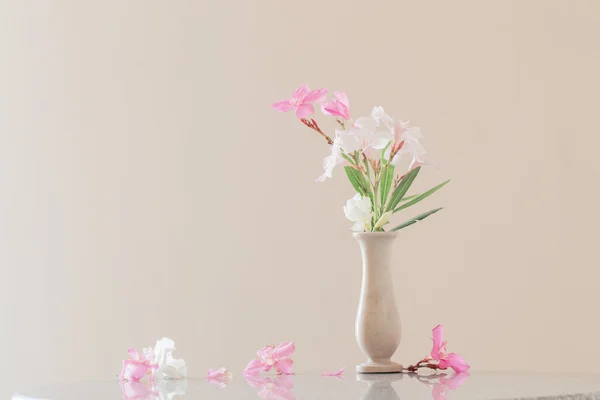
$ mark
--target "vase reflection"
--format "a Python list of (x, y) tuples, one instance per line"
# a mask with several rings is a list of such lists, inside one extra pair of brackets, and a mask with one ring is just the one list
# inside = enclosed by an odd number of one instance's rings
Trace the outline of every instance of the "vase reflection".
[(369, 383), (360, 400), (399, 400), (400, 398), (391, 383), (404, 379), (413, 379), (425, 385), (431, 389), (431, 395), (433, 400), (447, 400), (447, 395), (448, 391), (456, 389), (462, 385), (469, 377), (469, 373), (449, 374), (442, 373), (431, 375), (407, 374), (397, 373), (393, 374), (358, 374), (356, 380)]
[(390, 374), (358, 374), (356, 380), (369, 383), (367, 388), (361, 397), (361, 400), (399, 400), (399, 397), (392, 385), (392, 383), (403, 379), (403, 374), (399, 373), (394, 373)]

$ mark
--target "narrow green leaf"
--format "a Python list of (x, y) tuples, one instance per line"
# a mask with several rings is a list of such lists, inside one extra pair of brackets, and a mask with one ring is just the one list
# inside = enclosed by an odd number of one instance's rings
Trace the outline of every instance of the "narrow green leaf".
[(382, 208), (386, 203), (387, 199), (394, 180), (395, 168), (393, 165), (389, 165), (385, 167), (381, 177), (380, 186), (380, 192)]
[(402, 202), (410, 200), (420, 195), (410, 195), (412, 196), (407, 196), (402, 198), (401, 200)]
[(354, 168), (349, 166), (345, 166), (344, 168), (348, 178), (355, 190), (363, 196), (367, 195), (368, 191), (366, 189), (363, 185), (364, 177), (362, 177), (362, 173)]
[(419, 221), (424, 219), (430, 215), (431, 215), (443, 209), (444, 208), (437, 208), (421, 214), (391, 229), (391, 231), (397, 231), (413, 224), (414, 224)]
[(449, 182), (451, 181), (449, 180), (448, 180), (444, 182), (415, 197), (411, 200), (403, 204), (397, 208), (393, 211), (394, 213), (411, 206), (419, 202), (425, 198), (429, 196), (441, 188)]
[(421, 167), (420, 166), (407, 173), (404, 177), (400, 182), (394, 191), (387, 206), (385, 211), (394, 210), (403, 197), (406, 193), (419, 172)]

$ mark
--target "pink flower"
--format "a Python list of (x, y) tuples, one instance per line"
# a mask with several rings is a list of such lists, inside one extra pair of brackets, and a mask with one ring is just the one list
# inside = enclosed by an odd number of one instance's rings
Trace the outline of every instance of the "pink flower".
[(232, 374), (228, 370), (227, 368), (223, 367), (219, 369), (210, 369), (207, 375), (207, 379), (209, 383), (217, 386), (220, 388), (224, 388), (230, 383), (232, 378)]
[(261, 372), (269, 372), (273, 367), (278, 373), (285, 374), (291, 374), (292, 372), (293, 360), (289, 357), (295, 352), (295, 346), (293, 341), (281, 343), (279, 346), (275, 347), (274, 345), (266, 346), (257, 351), (258, 358), (250, 361), (244, 371), (244, 375), (257, 375)]
[(348, 98), (345, 92), (335, 92), (334, 95), (336, 99), (331, 100), (322, 104), (322, 112), (327, 115), (333, 115), (331, 116), (341, 117), (345, 120), (350, 120), (349, 103)]
[(281, 375), (274, 378), (258, 376), (245, 376), (246, 381), (253, 387), (259, 389), (258, 396), (266, 400), (296, 400), (295, 395), (292, 393), (293, 383), (290, 375)]
[(433, 346), (431, 352), (431, 357), (439, 362), (440, 369), (446, 369), (449, 367), (458, 373), (468, 371), (470, 367), (462, 357), (455, 353), (446, 353), (446, 343), (443, 339), (443, 325), (438, 325), (432, 330), (433, 338)]
[(340, 377), (342, 376), (344, 372), (344, 368), (342, 368), (337, 371), (333, 372), (324, 372), (323, 371), (322, 376), (327, 376)]
[(152, 381), (154, 377), (154, 374), (158, 368), (158, 365), (153, 363), (154, 354), (152, 349), (144, 349), (144, 354), (140, 355), (135, 349), (129, 349), (128, 351), (130, 358), (123, 361), (122, 370), (120, 374), (120, 381), (133, 381), (138, 382), (147, 375), (149, 376), (149, 380)]
[(271, 108), (281, 112), (286, 112), (292, 109), (296, 110), (296, 116), (300, 119), (305, 118), (314, 113), (314, 106), (310, 103), (321, 103), (325, 100), (327, 93), (327, 89), (317, 89), (312, 91), (311, 92), (307, 84), (303, 84), (295, 90), (290, 99), (283, 100), (276, 102), (271, 105)]

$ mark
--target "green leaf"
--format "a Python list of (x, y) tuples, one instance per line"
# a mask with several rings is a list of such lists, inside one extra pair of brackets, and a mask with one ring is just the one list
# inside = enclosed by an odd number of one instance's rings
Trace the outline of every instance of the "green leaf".
[(411, 225), (416, 223), (419, 221), (424, 219), (430, 215), (431, 215), (443, 209), (444, 208), (437, 208), (418, 215), (410, 220), (407, 221), (391, 229), (391, 231), (397, 231)]
[(401, 201), (404, 202), (402, 201), (407, 201), (412, 199), (420, 195), (410, 195), (412, 196), (407, 196), (402, 198)]
[(425, 198), (429, 196), (441, 188), (449, 182), (451, 181), (449, 180), (446, 181), (413, 198), (412, 200), (405, 203), (400, 206), (393, 211), (394, 213), (411, 206), (419, 202)]
[(395, 168), (393, 165), (389, 165), (384, 168), (381, 178), (380, 183), (380, 187), (381, 205), (385, 205), (391, 188), (393, 183), (395, 172)]
[(366, 185), (364, 185), (365, 179), (361, 172), (350, 166), (345, 166), (344, 168), (349, 180), (356, 191), (362, 196), (366, 196), (369, 192)]
[(400, 182), (394, 191), (387, 206), (385, 211), (394, 210), (403, 197), (406, 193), (419, 172), (421, 167), (420, 166), (407, 173), (404, 177)]

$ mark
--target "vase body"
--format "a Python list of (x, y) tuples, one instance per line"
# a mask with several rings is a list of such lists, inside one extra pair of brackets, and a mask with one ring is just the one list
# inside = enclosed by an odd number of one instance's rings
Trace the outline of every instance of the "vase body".
[(400, 343), (400, 320), (395, 298), (391, 271), (392, 251), (397, 232), (362, 232), (353, 234), (359, 244), (362, 256), (362, 280), (360, 296), (355, 328), (356, 337), (358, 345), (368, 360), (357, 366), (357, 373), (387, 373), (400, 372), (403, 366), (390, 360), (396, 351)]

